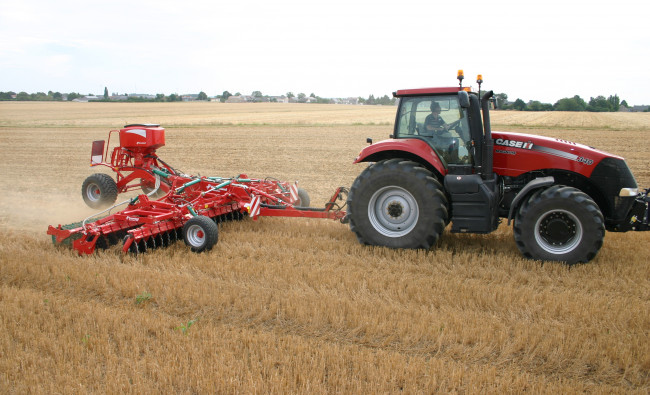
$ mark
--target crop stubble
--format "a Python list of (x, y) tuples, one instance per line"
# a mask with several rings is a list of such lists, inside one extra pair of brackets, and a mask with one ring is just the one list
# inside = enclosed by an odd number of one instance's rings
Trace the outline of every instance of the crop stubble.
[[(164, 160), (191, 174), (228, 176), (246, 173), (252, 177), (270, 176), (298, 182), (309, 191), (314, 205), (322, 204), (338, 185), (349, 186), (364, 166), (350, 164), (368, 137), (383, 139), (390, 133), (395, 108), (303, 105), (142, 104), (0, 103), (0, 170), (5, 188), (0, 200), (0, 387), (5, 392), (71, 392), (81, 389), (96, 392), (314, 392), (392, 392), (427, 393), (441, 391), (647, 392), (650, 385), (650, 278), (648, 233), (608, 234), (596, 261), (570, 269), (560, 264), (522, 260), (505, 224), (490, 236), (445, 234), (438, 248), (428, 251), (399, 251), (361, 246), (346, 226), (331, 221), (265, 218), (222, 225), (219, 244), (208, 254), (193, 254), (180, 244), (136, 258), (111, 250), (80, 259), (68, 250), (54, 248), (44, 232), (48, 224), (74, 222), (93, 212), (83, 206), (79, 191), (82, 180), (97, 169), (88, 169), (90, 141), (105, 138), (108, 129), (135, 122), (159, 122), (166, 127), (167, 145), (158, 152)], [(547, 135), (592, 145), (625, 157), (642, 187), (650, 185), (647, 156), (650, 119), (646, 114), (596, 114), (492, 112), (494, 128)]]

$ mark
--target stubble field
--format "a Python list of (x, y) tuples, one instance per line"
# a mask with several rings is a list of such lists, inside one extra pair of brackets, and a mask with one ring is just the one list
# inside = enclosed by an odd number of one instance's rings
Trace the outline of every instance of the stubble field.
[[(193, 254), (181, 243), (136, 257), (122, 254), (117, 247), (90, 257), (77, 257), (72, 251), (54, 247), (46, 233), (47, 225), (73, 223), (93, 213), (81, 201), (81, 182), (99, 168), (89, 168), (90, 144), (127, 123), (159, 123), (166, 128), (166, 145), (157, 152), (165, 161), (188, 173), (212, 176), (270, 176), (289, 181), (297, 180), (310, 193), (313, 206), (323, 205), (337, 186), (350, 186), (364, 166), (351, 164), (369, 136), (377, 141), (390, 135), (396, 108), (320, 105), (181, 103), (4, 103), (0, 103), (0, 171), (4, 191), (0, 195), (0, 393), (413, 393), (456, 392), (648, 393), (650, 384), (650, 233), (606, 234), (604, 245), (594, 262), (571, 267), (522, 259), (505, 223), (491, 235), (457, 235), (446, 232), (438, 246), (430, 251), (403, 251), (361, 246), (345, 224), (323, 220), (264, 218), (221, 225), (219, 242), (210, 253)], [(650, 114), (621, 114), (492, 112), (493, 129), (542, 134), (588, 144), (625, 157), (641, 187), (650, 187)]]

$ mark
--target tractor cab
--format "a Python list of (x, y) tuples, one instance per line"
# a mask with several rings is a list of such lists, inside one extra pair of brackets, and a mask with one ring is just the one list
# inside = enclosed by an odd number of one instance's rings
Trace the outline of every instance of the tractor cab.
[[(429, 95), (420, 93), (416, 96), (401, 96), (393, 138), (397, 139), (412, 138), (423, 140), (433, 148), (446, 167), (450, 164), (471, 164), (472, 162), (470, 126), (469, 125), (468, 108), (461, 107), (458, 88), (450, 88), (450, 93), (445, 92)], [(460, 94), (468, 95), (463, 90)]]

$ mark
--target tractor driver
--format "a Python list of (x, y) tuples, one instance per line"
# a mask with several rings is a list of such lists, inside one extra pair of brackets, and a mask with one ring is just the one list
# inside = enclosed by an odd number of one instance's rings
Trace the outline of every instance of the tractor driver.
[(437, 132), (448, 131), (449, 127), (444, 120), (440, 116), (441, 109), (439, 103), (434, 101), (431, 105), (430, 109), (432, 113), (428, 115), (425, 119), (424, 124), (426, 131), (431, 132)]

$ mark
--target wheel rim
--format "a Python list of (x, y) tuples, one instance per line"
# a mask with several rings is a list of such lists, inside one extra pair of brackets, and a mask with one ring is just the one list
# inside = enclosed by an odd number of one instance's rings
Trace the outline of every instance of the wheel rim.
[(98, 185), (92, 183), (87, 186), (86, 190), (86, 194), (89, 200), (93, 201), (97, 201), (100, 200), (101, 195), (101, 191)]
[(196, 225), (192, 225), (187, 228), (186, 237), (189, 244), (194, 247), (200, 247), (204, 244), (205, 238), (205, 234), (202, 227)]
[(581, 223), (574, 213), (564, 210), (552, 210), (539, 217), (535, 225), (535, 238), (539, 246), (549, 253), (558, 254), (568, 253), (576, 248), (582, 240), (583, 230)]
[(415, 199), (411, 193), (402, 188), (394, 186), (387, 186), (375, 192), (371, 198), (368, 207), (368, 213), (371, 224), (378, 232), (385, 236), (392, 237), (400, 237), (409, 233), (416, 226), (419, 216), (419, 208)]

